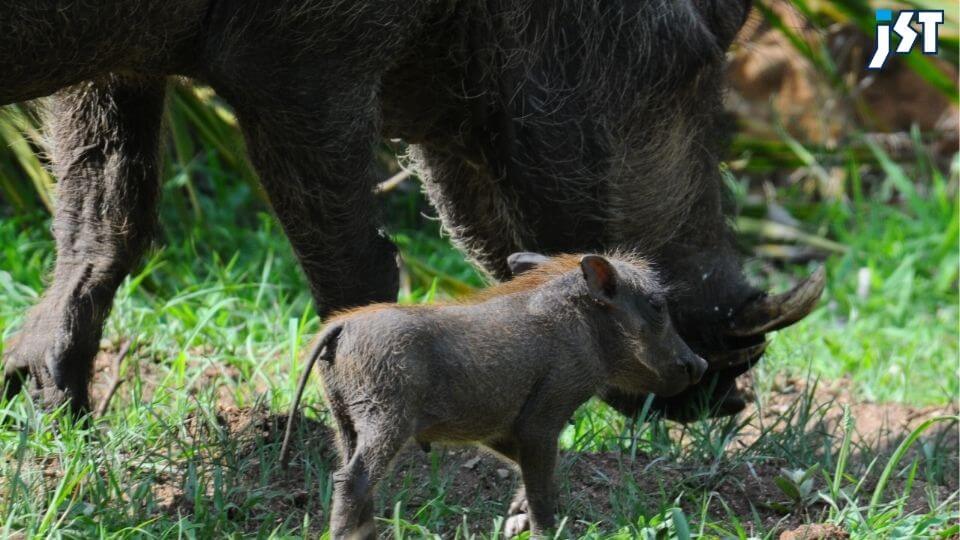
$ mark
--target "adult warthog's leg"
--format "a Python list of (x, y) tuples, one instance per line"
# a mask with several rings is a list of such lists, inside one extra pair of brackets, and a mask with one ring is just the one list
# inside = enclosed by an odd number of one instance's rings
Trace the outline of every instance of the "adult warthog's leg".
[(58, 252), (52, 282), (37, 305), (29, 313), (21, 330), (7, 349), (4, 360), (8, 395), (19, 391), (28, 373), (32, 376), (33, 392), (40, 397), (44, 406), (51, 409), (67, 401), (75, 413), (88, 408), (88, 384), (91, 366), (117, 288), (148, 246), (154, 229), (159, 192), (158, 147), (166, 81), (162, 78), (132, 79), (112, 77), (96, 83), (85, 83), (62, 92), (52, 99), (49, 121), (54, 172), (58, 178), (57, 205), (52, 228)]
[(398, 271), (395, 246), (379, 231), (378, 206), (372, 190), (375, 180), (372, 170), (374, 142), (378, 140), (378, 113), (373, 85), (365, 84), (324, 97), (318, 88), (299, 88), (296, 80), (276, 88), (270, 96), (251, 101), (242, 97), (233, 99), (251, 158), (276, 214), (288, 237), (306, 275), (320, 315), (325, 316), (336, 310), (379, 301), (395, 301), (398, 288)]
[(498, 182), (483, 165), (470, 162), (448, 151), (419, 146), (412, 149), (411, 154), (423, 169), (424, 184), (429, 198), (438, 211), (445, 227), (459, 247), (498, 280), (510, 278), (510, 272), (507, 266), (507, 257), (514, 252), (536, 247), (524, 243), (529, 237), (522, 222), (515, 195), (502, 182)]

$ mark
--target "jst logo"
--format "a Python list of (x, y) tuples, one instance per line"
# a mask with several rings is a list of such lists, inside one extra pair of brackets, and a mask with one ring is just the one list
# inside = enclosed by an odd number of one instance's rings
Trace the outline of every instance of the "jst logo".
[[(894, 12), (888, 9), (876, 10), (877, 27), (876, 32), (876, 50), (868, 65), (868, 69), (876, 70), (882, 68), (890, 54), (891, 42), (891, 30), (899, 36), (900, 40), (895, 49), (895, 54), (908, 54), (914, 46), (918, 36), (922, 36), (922, 53), (931, 55), (938, 53), (938, 27), (944, 20), (944, 11), (912, 10), (899, 11), (894, 22)], [(915, 18), (920, 27), (919, 34), (911, 25)]]

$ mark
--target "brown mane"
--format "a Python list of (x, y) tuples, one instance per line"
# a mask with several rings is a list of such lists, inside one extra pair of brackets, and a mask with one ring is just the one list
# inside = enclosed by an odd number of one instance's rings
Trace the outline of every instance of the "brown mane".
[[(497, 297), (504, 296), (533, 289), (558, 276), (578, 268), (582, 254), (564, 254), (551, 257), (548, 261), (537, 266), (512, 279), (455, 299), (436, 302), (428, 306), (424, 305), (401, 305), (394, 303), (378, 303), (346, 309), (334, 313), (326, 322), (345, 319), (363, 313), (376, 312), (387, 308), (418, 309), (451, 305), (472, 305), (481, 303)], [(628, 261), (635, 265), (646, 267), (650, 264), (637, 254), (626, 252), (606, 253), (609, 258)]]
[[(576, 269), (580, 268), (580, 260), (586, 253), (577, 254), (563, 254), (550, 257), (548, 261), (533, 268), (512, 279), (465, 296), (448, 303), (464, 304), (469, 305), (484, 302), (493, 298), (533, 289), (556, 277)], [(638, 254), (633, 252), (616, 250), (600, 254), (611, 260), (616, 260), (629, 263), (634, 266), (642, 268), (650, 268), (651, 264)], [(648, 284), (650, 288), (663, 288), (654, 278), (653, 282)]]
[(547, 261), (509, 280), (464, 296), (446, 303), (451, 304), (471, 305), (481, 303), (496, 297), (504, 296), (533, 289), (556, 277), (575, 269), (579, 267), (581, 254), (564, 254), (552, 257)]
[(449, 305), (470, 305), (482, 303), (496, 297), (504, 296), (536, 288), (551, 279), (578, 267), (581, 255), (575, 254), (566, 254), (553, 257), (547, 262), (539, 265), (510, 280), (477, 291), (459, 298), (436, 302), (428, 306), (402, 305), (385, 302), (350, 308), (333, 313), (324, 323), (328, 324), (333, 321), (346, 319), (364, 313), (370, 313), (390, 308), (417, 309)]

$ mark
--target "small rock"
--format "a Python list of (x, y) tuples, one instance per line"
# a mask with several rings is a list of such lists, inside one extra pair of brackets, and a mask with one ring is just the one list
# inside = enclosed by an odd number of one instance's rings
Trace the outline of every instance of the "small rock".
[(462, 467), (466, 469), (471, 469), (475, 468), (477, 464), (481, 461), (481, 458), (478, 456), (475, 457), (463, 463)]
[(499, 478), (503, 479), (507, 479), (508, 478), (510, 474), (509, 470), (503, 468), (499, 468), (495, 471)]
[(856, 291), (857, 297), (863, 300), (867, 299), (870, 294), (871, 280), (872, 274), (870, 268), (866, 267), (862, 267), (858, 270), (857, 279), (857, 287)]
[(808, 525), (803, 525), (793, 530), (782, 533), (779, 540), (845, 540), (849, 538), (849, 534), (845, 531), (835, 525), (829, 524), (812, 524)]

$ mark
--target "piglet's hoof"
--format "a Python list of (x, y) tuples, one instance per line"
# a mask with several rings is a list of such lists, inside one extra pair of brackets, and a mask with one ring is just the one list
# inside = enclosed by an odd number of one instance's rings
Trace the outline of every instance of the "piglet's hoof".
[(525, 492), (522, 492), (517, 495), (517, 497), (510, 505), (508, 509), (508, 516), (512, 516), (516, 514), (524, 513), (528, 513), (528, 505), (527, 500), (525, 496)]
[(530, 529), (530, 523), (528, 515), (528, 505), (524, 489), (521, 488), (508, 508), (508, 516), (504, 528), (504, 534), (505, 538), (512, 538)]
[(527, 512), (508, 516), (504, 528), (504, 538), (509, 539), (514, 537), (525, 531), (529, 530), (530, 526), (530, 522)]

